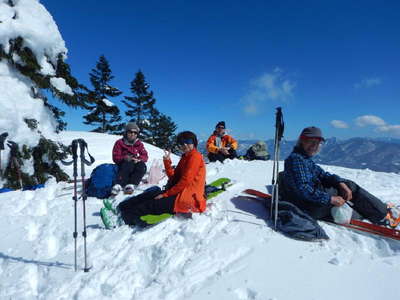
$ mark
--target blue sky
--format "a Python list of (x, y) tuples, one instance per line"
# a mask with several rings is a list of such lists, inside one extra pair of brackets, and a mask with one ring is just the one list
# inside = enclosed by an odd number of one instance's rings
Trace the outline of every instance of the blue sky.
[[(174, 1), (133, 1), (123, 0), (105, 1), (85, 0), (53, 1), (40, 1), (53, 16), (69, 50), (68, 59), (73, 75), (90, 87), (88, 74), (103, 53), (108, 59), (115, 78), (112, 83), (130, 97), (129, 86), (136, 72), (141, 69), (155, 94), (158, 109), (171, 117), (178, 125), (178, 130), (193, 130), (203, 139), (208, 137), (218, 121), (225, 120), (232, 135), (238, 138), (274, 138), (275, 107), (282, 106), (286, 125), (285, 139), (295, 139), (302, 128), (311, 125), (320, 126), (327, 137), (347, 138), (357, 136), (379, 137), (384, 136), (400, 137), (400, 1)], [(89, 130), (93, 128), (82, 124), (82, 111), (67, 109), (68, 130)], [(122, 96), (112, 99), (123, 108)]]

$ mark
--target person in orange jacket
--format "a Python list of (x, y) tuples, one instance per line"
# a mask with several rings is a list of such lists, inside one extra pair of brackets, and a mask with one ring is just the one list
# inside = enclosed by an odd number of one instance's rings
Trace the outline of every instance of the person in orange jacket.
[(195, 134), (189, 131), (185, 131), (178, 134), (177, 141), (179, 147), (183, 154), (176, 168), (173, 168), (170, 156), (171, 151), (165, 151), (164, 162), (166, 173), (169, 179), (165, 190), (163, 191), (159, 188), (147, 193), (146, 192), (122, 202), (117, 206), (121, 217), (125, 224), (132, 225), (145, 225), (140, 219), (141, 216), (150, 214), (157, 215), (165, 213), (175, 214), (177, 213), (204, 212), (206, 208), (205, 187), (205, 182), (206, 170), (202, 155), (197, 149), (198, 140)]
[(208, 138), (206, 148), (208, 152), (208, 157), (211, 163), (217, 161), (223, 162), (227, 158), (233, 159), (237, 157), (236, 148), (237, 150), (238, 145), (237, 141), (232, 137), (225, 133), (226, 127), (224, 121), (218, 122), (212, 135)]

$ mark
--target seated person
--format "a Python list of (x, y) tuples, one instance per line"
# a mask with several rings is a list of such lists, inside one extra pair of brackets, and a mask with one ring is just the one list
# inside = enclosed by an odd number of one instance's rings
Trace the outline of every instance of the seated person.
[(116, 194), (124, 188), (125, 193), (132, 194), (135, 188), (141, 181), (146, 172), (146, 163), (148, 159), (148, 154), (144, 147), (143, 143), (138, 139), (139, 131), (139, 127), (133, 122), (127, 123), (123, 137), (115, 142), (112, 153), (113, 160), (118, 166), (118, 172), (116, 182), (112, 190), (112, 194)]
[(396, 208), (390, 208), (380, 200), (353, 182), (342, 178), (336, 175), (326, 172), (312, 160), (312, 157), (318, 153), (324, 141), (321, 130), (316, 127), (307, 127), (302, 131), (295, 147), (293, 151), (285, 161), (285, 167), (280, 180), (280, 190), (285, 201), (290, 201), (306, 212), (315, 219), (332, 219), (331, 214), (331, 207), (344, 205), (348, 201), (352, 201), (354, 210), (352, 218), (357, 219), (365, 218), (375, 224), (382, 225), (387, 225), (394, 228), (400, 223), (400, 217)]
[(238, 145), (237, 141), (232, 137), (224, 133), (226, 129), (225, 125), (225, 121), (221, 121), (216, 125), (215, 130), (212, 135), (208, 138), (206, 146), (208, 153), (208, 157), (211, 163), (217, 161), (223, 162), (227, 158), (233, 159), (238, 157), (236, 151)]
[(172, 164), (170, 156), (171, 152), (165, 150), (164, 163), (165, 169), (169, 179), (166, 190), (162, 191), (156, 188), (124, 201), (119, 204), (116, 210), (117, 214), (113, 216), (111, 211), (106, 211), (102, 208), (102, 218), (106, 220), (105, 224), (119, 225), (124, 223), (130, 225), (145, 225), (140, 219), (141, 216), (152, 214), (153, 215), (160, 215), (166, 213), (172, 214), (179, 213), (204, 212), (206, 208), (206, 199), (204, 194), (206, 170), (202, 155), (197, 149), (197, 138), (195, 134), (189, 131), (178, 133), (177, 139), (178, 145), (183, 154), (176, 168), (172, 168)]

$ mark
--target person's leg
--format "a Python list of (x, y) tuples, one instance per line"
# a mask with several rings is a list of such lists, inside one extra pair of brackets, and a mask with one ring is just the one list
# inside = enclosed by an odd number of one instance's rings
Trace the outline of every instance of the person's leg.
[(237, 154), (236, 150), (235, 150), (231, 148), (229, 151), (229, 156), (227, 156), (231, 159), (233, 159), (237, 158)]
[(208, 157), (211, 163), (212, 162), (216, 162), (217, 160), (221, 162), (223, 162), (227, 157), (222, 154), (223, 153), (217, 152), (219, 153), (210, 153), (209, 152)]
[(367, 219), (373, 223), (377, 224), (381, 223), (384, 219), (387, 213), (387, 205), (379, 199), (362, 188), (352, 181), (348, 180), (350, 181), (346, 181), (346, 185), (352, 190), (353, 198), (351, 201), (354, 205), (353, 204), (353, 209), (359, 213), (362, 217)]
[(125, 210), (129, 210), (129, 209), (138, 205), (139, 204), (149, 200), (150, 199), (152, 199), (163, 192), (162, 191), (158, 186), (155, 186), (148, 189), (142, 193), (138, 195), (131, 197), (124, 201), (119, 204), (118, 207), (119, 211), (121, 212)]
[(214, 162), (218, 160), (217, 159), (216, 154), (209, 152), (211, 153), (207, 153), (209, 154), (207, 155), (210, 162)]
[(176, 196), (165, 197), (167, 198), (155, 199), (153, 198), (139, 203), (136, 205), (126, 208), (121, 211), (121, 216), (125, 223), (129, 225), (144, 225), (140, 218), (141, 216), (150, 215), (148, 214), (157, 215), (163, 214), (165, 213), (174, 214), (174, 206), (176, 197)]
[(145, 163), (141, 161), (133, 165), (135, 166), (130, 174), (129, 183), (131, 183), (135, 185), (139, 185), (142, 179), (146, 172), (147, 168)]
[[(326, 205), (322, 205), (315, 203), (307, 203), (301, 202), (303, 203), (295, 203), (299, 208), (303, 210), (315, 219), (320, 220), (327, 220), (332, 221), (331, 208), (332, 210), (333, 205), (330, 204)], [(329, 194), (331, 196), (335, 196), (338, 194), (336, 189), (332, 188), (324, 188), (321, 186), (325, 192)]]
[(320, 220), (332, 220), (331, 210), (332, 206), (333, 205), (320, 205), (316, 204), (312, 205), (307, 205), (298, 208), (302, 209), (312, 217), (315, 219)]
[(129, 183), (130, 175), (132, 172), (134, 168), (134, 163), (131, 161), (124, 161), (118, 165), (118, 171), (117, 178), (115, 184), (118, 184), (122, 186), (123, 187)]

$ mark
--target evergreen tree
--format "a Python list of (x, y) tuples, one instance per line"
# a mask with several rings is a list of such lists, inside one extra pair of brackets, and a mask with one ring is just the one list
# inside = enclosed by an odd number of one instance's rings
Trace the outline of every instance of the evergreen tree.
[(164, 114), (159, 112), (156, 108), (153, 108), (151, 112), (150, 123), (150, 128), (151, 136), (143, 141), (148, 142), (160, 148), (167, 149), (173, 149), (175, 142), (175, 137), (176, 139), (175, 133), (177, 126), (170, 117)]
[[(32, 117), (22, 117), (12, 112), (5, 118), (12, 124), (17, 123), (18, 129), (8, 127), (9, 133), (9, 139), (19, 143), (15, 149), (14, 157), (20, 167), (18, 171), (8, 160), (8, 165), (5, 166), (3, 180), (4, 186), (12, 188), (20, 188), (20, 178), (23, 186), (46, 182), (49, 177), (55, 177), (58, 181), (67, 179), (68, 175), (59, 167), (59, 161), (67, 157), (67, 148), (63, 145), (50, 139), (49, 136), (64, 129), (67, 125), (62, 119), (65, 113), (54, 105), (50, 104), (45, 94), (49, 91), (54, 98), (59, 100), (69, 106), (76, 107), (86, 107), (89, 101), (85, 96), (86, 88), (77, 81), (71, 74), (69, 65), (65, 62), (66, 56), (64, 52), (54, 54), (51, 50), (64, 48), (59, 44), (55, 47), (29, 48), (33, 45), (41, 44), (43, 34), (47, 34), (45, 28), (50, 27), (54, 21), (49, 15), (42, 14), (44, 8), (38, 3), (34, 2), (26, 4), (20, 2), (17, 7), (12, 0), (3, 3), (9, 6), (10, 11), (14, 11), (13, 16), (9, 18), (5, 15), (2, 21), (6, 29), (12, 27), (14, 30), (5, 30), (0, 48), (0, 64), (8, 71), (3, 74), (5, 80), (17, 84), (21, 92), (21, 86), (26, 85), (26, 95), (19, 94), (19, 101), (35, 101), (29, 104), (35, 106), (35, 111), (31, 112)], [(25, 23), (23, 12), (19, 15), (18, 11), (28, 11), (39, 16), (36, 26), (40, 26), (45, 31), (40, 34), (34, 31), (25, 34), (24, 27), (20, 25)], [(13, 101), (13, 97), (3, 92), (2, 101)], [(57, 122), (53, 129), (46, 120), (53, 119)], [(56, 37), (49, 40), (54, 43), (60, 43)], [(13, 22), (18, 22), (18, 26), (12, 26)], [(25, 137), (28, 132), (29, 140)], [(29, 41), (24, 40), (28, 37)]]
[(121, 119), (120, 112), (117, 106), (108, 99), (110, 97), (114, 97), (119, 96), (122, 92), (116, 88), (111, 86), (109, 83), (114, 77), (110, 68), (109, 64), (104, 55), (101, 55), (95, 67), (90, 74), (90, 79), (93, 89), (88, 92), (87, 97), (95, 104), (87, 106), (90, 112), (84, 116), (84, 124), (97, 126), (99, 126), (91, 131), (95, 132), (110, 133), (116, 133), (120, 131), (122, 126), (120, 123)]
[(128, 96), (124, 96), (125, 100), (121, 100), (127, 107), (125, 114), (130, 118), (129, 121), (133, 121), (137, 123), (137, 124), (141, 130), (141, 135), (144, 140), (146, 140), (151, 137), (150, 126), (150, 121), (151, 113), (154, 108), (154, 105), (156, 101), (153, 96), (153, 92), (149, 91), (150, 85), (146, 82), (144, 74), (139, 70), (136, 74), (134, 79), (131, 83), (130, 89), (134, 96), (130, 97)]

